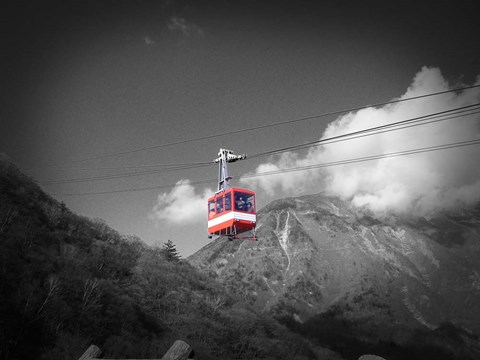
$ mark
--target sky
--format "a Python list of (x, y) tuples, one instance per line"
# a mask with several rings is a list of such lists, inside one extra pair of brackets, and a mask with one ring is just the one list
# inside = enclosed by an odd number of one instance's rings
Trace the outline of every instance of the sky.
[(436, 92), (479, 84), (480, 67), (479, 26), (473, 1), (360, 1), (121, 1), (22, 1), (0, 4), (2, 53), (0, 61), (0, 152), (5, 154), (23, 171), (34, 178), (45, 191), (77, 213), (102, 220), (123, 234), (138, 236), (147, 243), (160, 245), (171, 239), (184, 258), (208, 243), (206, 223), (206, 199), (216, 188), (217, 167), (212, 162), (221, 147), (248, 157), (229, 166), (233, 184), (253, 189), (257, 194), (259, 208), (280, 197), (322, 192), (338, 196), (381, 215), (391, 212), (427, 215), (432, 211), (470, 204), (480, 200), (479, 145), (268, 176), (251, 176), (263, 172), (421, 148), (480, 138), (479, 117), (474, 114), (411, 128), (266, 157), (252, 156), (337, 135), (480, 102), (480, 88), (327, 116), (314, 116)]

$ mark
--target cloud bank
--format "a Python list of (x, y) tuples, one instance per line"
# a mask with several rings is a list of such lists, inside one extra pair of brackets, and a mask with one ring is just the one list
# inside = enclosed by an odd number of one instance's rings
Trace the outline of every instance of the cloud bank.
[(149, 36), (145, 36), (144, 38), (144, 42), (146, 46), (150, 46), (155, 45), (156, 42)]
[(214, 191), (210, 189), (206, 189), (203, 194), (197, 194), (194, 188), (189, 180), (180, 180), (170, 192), (163, 193), (158, 196), (157, 202), (153, 209), (151, 214), (154, 219), (166, 221), (166, 222), (177, 225), (181, 225), (205, 222), (207, 218), (207, 202), (208, 198)]
[[(480, 114), (462, 116), (428, 124), (312, 147), (304, 155), (294, 152), (287, 152), (273, 158), (257, 167), (251, 177), (245, 176), (239, 180), (246, 187), (254, 189), (268, 201), (274, 198), (321, 192), (350, 201), (354, 206), (370, 210), (379, 216), (391, 213), (397, 214), (426, 215), (438, 210), (445, 210), (477, 204), (480, 200), (480, 145), (465, 146), (404, 156), (388, 157), (375, 160), (321, 167), (317, 166), (335, 162), (454, 143), (467, 140), (480, 139)], [(320, 139), (325, 139), (443, 111), (480, 102), (480, 87), (457, 93), (450, 93), (414, 100), (399, 102), (376, 108), (367, 108), (341, 116), (327, 126)], [(171, 191), (160, 194), (152, 211), (153, 218), (178, 226), (206, 222), (206, 200), (215, 192), (208, 188), (202, 193), (197, 193), (189, 180), (180, 180)], [(444, 78), (439, 69), (424, 67), (416, 74), (406, 92), (394, 101), (452, 89), (461, 85), (451, 86)], [(304, 171), (282, 172), (287, 169), (314, 166)], [(254, 176), (267, 172), (281, 172), (266, 176)], [(475, 83), (480, 84), (480, 76)]]
[[(433, 211), (471, 205), (480, 202), (480, 144), (405, 156), (391, 157), (368, 161), (273, 175), (241, 178), (244, 184), (270, 195), (279, 191), (283, 196), (323, 192), (351, 201), (353, 205), (366, 208), (380, 215), (388, 213), (426, 215)], [(304, 157), (291, 151), (258, 166), (255, 174), (271, 171), (322, 164), (345, 160), (441, 145), (480, 138), (480, 114), (475, 114), (433, 123), (329, 144), (310, 148)], [(480, 91), (478, 87), (458, 93), (450, 93), (391, 104), (377, 108), (371, 107), (339, 117), (328, 125), (320, 139), (325, 139), (348, 133), (392, 123), (480, 102)], [(447, 90), (454, 88), (444, 78), (439, 69), (424, 67), (415, 76), (410, 86), (399, 100)], [(478, 76), (476, 84), (480, 83)]]
[(168, 22), (167, 26), (170, 31), (178, 31), (187, 37), (195, 36), (204, 37), (204, 32), (202, 28), (193, 23), (189, 22), (184, 18), (177, 17), (172, 17)]

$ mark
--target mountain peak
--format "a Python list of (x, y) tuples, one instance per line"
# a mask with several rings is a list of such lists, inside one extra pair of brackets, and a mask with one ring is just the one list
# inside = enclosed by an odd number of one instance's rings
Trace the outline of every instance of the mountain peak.
[(217, 239), (190, 257), (189, 261), (198, 268), (214, 272), (222, 283), (254, 306), (280, 317), (287, 316), (299, 323), (330, 311), (340, 311), (350, 321), (361, 321), (383, 331), (376, 335), (390, 340), (400, 334), (394, 329), (401, 324), (401, 329), (435, 329), (445, 322), (450, 322), (475, 332), (480, 332), (480, 276), (480, 266), (477, 261), (480, 254), (480, 213), (477, 208), (438, 214), (427, 219), (393, 215), (380, 218), (365, 210), (354, 208), (349, 202), (320, 194), (274, 200), (258, 212), (257, 242)]

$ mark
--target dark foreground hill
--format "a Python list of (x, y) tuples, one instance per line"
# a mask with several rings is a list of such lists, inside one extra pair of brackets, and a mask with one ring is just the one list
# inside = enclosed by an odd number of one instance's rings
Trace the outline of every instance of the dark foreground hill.
[(97, 344), (107, 358), (160, 358), (176, 339), (185, 340), (192, 346), (198, 359), (341, 359), (335, 353), (315, 345), (290, 331), (267, 314), (260, 312), (234, 293), (227, 292), (221, 283), (197, 270), (187, 262), (171, 256), (165, 249), (146, 246), (140, 239), (130, 236), (123, 236), (98, 219), (93, 220), (74, 214), (66, 206), (47, 195), (30, 179), (21, 173), (7, 160), (0, 159), (0, 359), (78, 359), (91, 343)]
[(270, 313), (300, 333), (338, 351), (348, 358), (356, 359), (361, 353), (372, 352), (390, 359), (480, 359), (480, 303), (480, 208), (437, 214), (428, 218), (389, 217), (379, 220), (337, 199), (316, 195), (278, 200), (265, 207), (258, 215), (258, 242), (229, 241), (218, 239), (191, 256), (188, 261), (196, 267), (215, 274), (225, 287), (236, 293), (257, 309)]

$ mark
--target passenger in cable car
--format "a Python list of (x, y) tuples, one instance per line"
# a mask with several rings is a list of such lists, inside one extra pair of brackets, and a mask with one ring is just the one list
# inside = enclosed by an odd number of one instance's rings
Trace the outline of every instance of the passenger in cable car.
[(209, 211), (208, 215), (209, 219), (213, 218), (215, 215), (215, 205), (214, 201), (209, 201), (208, 208), (209, 206)]
[(247, 204), (246, 211), (250, 212), (254, 212), (254, 208), (251, 202), (248, 202)]
[(236, 202), (236, 210), (243, 211), (244, 211), (245, 201), (244, 203), (243, 197), (240, 196)]
[(220, 198), (217, 198), (216, 203), (216, 207), (217, 211), (216, 209), (217, 214), (223, 212), (223, 197), (219, 197)]
[(231, 193), (227, 193), (225, 197), (225, 211), (227, 211), (231, 210)]

